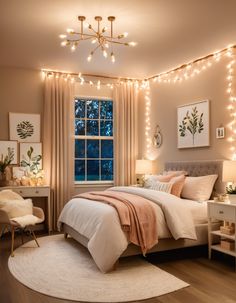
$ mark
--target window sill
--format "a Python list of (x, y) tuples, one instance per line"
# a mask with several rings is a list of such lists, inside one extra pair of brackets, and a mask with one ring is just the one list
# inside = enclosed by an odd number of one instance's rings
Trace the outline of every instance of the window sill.
[(81, 188), (96, 187), (110, 187), (114, 186), (114, 182), (113, 181), (111, 182), (82, 182), (74, 183), (74, 188)]

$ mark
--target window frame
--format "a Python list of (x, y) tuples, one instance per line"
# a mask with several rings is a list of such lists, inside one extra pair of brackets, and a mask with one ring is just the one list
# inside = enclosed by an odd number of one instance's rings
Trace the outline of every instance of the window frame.
[[(81, 185), (89, 186), (90, 185), (98, 185), (96, 186), (102, 185), (100, 186), (106, 185), (110, 185), (114, 184), (114, 164), (115, 160), (114, 153), (114, 119), (115, 121), (114, 114), (114, 102), (112, 98), (110, 97), (94, 96), (90, 96), (76, 95), (75, 97), (74, 95), (73, 108), (73, 132), (74, 148), (75, 146), (75, 141), (76, 139), (93, 140), (113, 140), (113, 180), (98, 180), (94, 181), (90, 180), (90, 181), (86, 180), (82, 181), (78, 181), (74, 180), (74, 185), (78, 186)], [(76, 121), (75, 114), (74, 103), (75, 99), (79, 99), (105, 101), (112, 101), (113, 103), (113, 120), (112, 118), (113, 124), (113, 136), (95, 136), (79, 135), (75, 135), (74, 126), (75, 128), (75, 119)], [(85, 156), (85, 160), (97, 160), (95, 159), (102, 160), (106, 160), (109, 158), (86, 158)], [(99, 119), (95, 119), (87, 118), (85, 114), (85, 116), (84, 121), (89, 120), (96, 120), (100, 121), (100, 116)], [(112, 121), (111, 120), (111, 119), (101, 119), (102, 120)], [(87, 174), (87, 172), (85, 168), (85, 177)], [(74, 164), (76, 159), (74, 154)], [(100, 123), (99, 124), (99, 134), (100, 132)], [(99, 151), (100, 153), (101, 146), (99, 146)], [(111, 159), (110, 157), (109, 160)]]

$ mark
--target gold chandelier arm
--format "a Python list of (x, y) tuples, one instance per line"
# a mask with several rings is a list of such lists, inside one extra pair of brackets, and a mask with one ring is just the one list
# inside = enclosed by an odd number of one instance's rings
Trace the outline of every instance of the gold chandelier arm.
[(100, 44), (98, 45), (97, 46), (91, 53), (93, 53), (93, 55), (100, 46)]
[[(86, 34), (88, 33), (84, 34), (84, 32), (83, 35), (85, 38), (87, 36), (92, 38), (96, 38), (97, 36), (95, 31), (95, 35), (93, 34)], [(80, 32), (74, 32), (73, 35), (81, 35), (82, 33)]]
[(89, 37), (87, 38), (72, 39), (67, 39), (68, 42), (78, 42), (92, 39), (92, 37)]
[(125, 42), (121, 42), (113, 40), (106, 39), (108, 40), (105, 41), (112, 43), (118, 44), (122, 45), (129, 46), (129, 44)]

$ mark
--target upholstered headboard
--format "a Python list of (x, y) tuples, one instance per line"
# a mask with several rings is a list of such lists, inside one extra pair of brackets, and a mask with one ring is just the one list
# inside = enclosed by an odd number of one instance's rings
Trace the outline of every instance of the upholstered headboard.
[(224, 193), (226, 184), (222, 181), (223, 160), (203, 160), (199, 161), (174, 161), (166, 162), (164, 166), (165, 170), (183, 170), (187, 172), (189, 176), (201, 176), (213, 174), (217, 174), (218, 178), (216, 182), (214, 187), (214, 191), (218, 193)]

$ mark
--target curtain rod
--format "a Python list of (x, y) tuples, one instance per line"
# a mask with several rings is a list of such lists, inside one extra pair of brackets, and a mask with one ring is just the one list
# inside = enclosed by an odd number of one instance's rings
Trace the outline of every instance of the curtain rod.
[(141, 79), (133, 78), (120, 77), (116, 77), (101, 75), (85, 73), (81, 73), (67, 72), (63, 72), (54, 70), (46, 69), (41, 69), (41, 71), (47, 73), (64, 74), (68, 75), (77, 76), (80, 74), (84, 77), (91, 77), (109, 79), (122, 81), (142, 81)]

